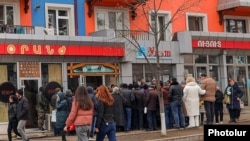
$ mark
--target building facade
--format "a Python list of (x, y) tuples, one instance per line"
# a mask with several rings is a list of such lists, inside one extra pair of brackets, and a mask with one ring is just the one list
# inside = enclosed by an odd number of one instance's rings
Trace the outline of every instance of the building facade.
[[(161, 73), (161, 80), (166, 81), (173, 77), (177, 77), (178, 81), (182, 81), (189, 76), (194, 76), (199, 82), (199, 74), (205, 73), (214, 78), (223, 91), (226, 86), (228, 78), (233, 78), (238, 81), (245, 94), (243, 98), (245, 105), (249, 106), (250, 80), (250, 57), (248, 53), (250, 48), (249, 35), (249, 2), (242, 0), (216, 0), (212, 1), (206, 0), (201, 0), (195, 5), (187, 5), (188, 9), (175, 14), (184, 1), (170, 1), (162, 5), (156, 0), (156, 6), (161, 7), (156, 15), (153, 1), (121, 0), (104, 0), (100, 1), (90, 0), (66, 0), (62, 1), (50, 0), (39, 1), (35, 0), (0, 0), (0, 8), (4, 11), (2, 18), (0, 17), (1, 26), (0, 41), (0, 66), (1, 72), (0, 83), (11, 82), (18, 88), (35, 88), (34, 96), (38, 88), (52, 82), (57, 82), (65, 90), (69, 88), (74, 89), (80, 84), (96, 86), (103, 84), (108, 85), (113, 84), (137, 82), (144, 77), (149, 82), (156, 77), (147, 60), (156, 67), (156, 47), (154, 42), (155, 36), (150, 33), (157, 29), (164, 29), (156, 35), (160, 40), (158, 50), (160, 55)], [(6, 102), (1, 102), (0, 122), (7, 122), (7, 106)], [(136, 48), (132, 43), (137, 43), (140, 49)], [(143, 56), (142, 51), (146, 55), (147, 59)]]

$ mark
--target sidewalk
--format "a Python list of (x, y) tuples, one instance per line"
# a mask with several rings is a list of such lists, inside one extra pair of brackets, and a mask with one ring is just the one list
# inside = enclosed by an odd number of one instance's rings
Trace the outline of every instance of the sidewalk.
[[(161, 136), (160, 134), (161, 130), (153, 131), (148, 132), (150, 131), (141, 130), (126, 132), (117, 132), (117, 139), (120, 141), (124, 141), (128, 140), (133, 141), (133, 140), (138, 141), (146, 141), (144, 140), (151, 141), (174, 141), (183, 140), (188, 141), (186, 140), (194, 141), (198, 141), (203, 140), (203, 126), (198, 127), (200, 128), (192, 129), (179, 130), (175, 129), (167, 130), (167, 136)], [(52, 131), (46, 131), (42, 132), (37, 129), (26, 129), (26, 133), (27, 135), (30, 139), (35, 138), (41, 138), (54, 136)], [(236, 124), (241, 124), (250, 125), (250, 108), (247, 108), (242, 110), (241, 114), (240, 121), (239, 123), (233, 123)], [(7, 123), (3, 124), (0, 124), (0, 141), (7, 141)], [(229, 124), (228, 121), (229, 121), (229, 117), (228, 113), (224, 113), (224, 123), (222, 124)]]

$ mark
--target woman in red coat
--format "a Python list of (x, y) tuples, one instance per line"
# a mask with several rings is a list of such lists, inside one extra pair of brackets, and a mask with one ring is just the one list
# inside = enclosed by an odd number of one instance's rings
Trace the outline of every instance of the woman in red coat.
[(86, 87), (82, 86), (79, 86), (76, 91), (75, 94), (75, 96), (73, 100), (71, 111), (66, 121), (66, 126), (64, 127), (64, 131), (67, 131), (69, 127), (72, 123), (74, 123), (77, 137), (77, 141), (88, 141), (88, 136), (89, 132), (91, 129), (91, 127), (93, 116), (94, 105), (87, 91)]

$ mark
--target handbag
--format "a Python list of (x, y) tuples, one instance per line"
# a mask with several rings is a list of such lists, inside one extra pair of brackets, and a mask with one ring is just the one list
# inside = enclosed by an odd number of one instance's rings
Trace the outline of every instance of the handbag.
[(230, 96), (226, 94), (224, 96), (223, 103), (226, 104), (230, 104), (231, 103), (230, 98)]

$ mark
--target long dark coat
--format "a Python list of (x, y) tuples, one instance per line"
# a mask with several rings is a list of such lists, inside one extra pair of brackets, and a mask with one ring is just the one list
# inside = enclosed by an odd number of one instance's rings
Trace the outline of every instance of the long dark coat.
[[(241, 98), (243, 96), (243, 92), (242, 91), (239, 87), (237, 83), (233, 83), (235, 84), (232, 86), (229, 85), (225, 90), (225, 94), (227, 90), (230, 90), (231, 94), (230, 95), (230, 104), (225, 105), (228, 107), (226, 108), (233, 109), (240, 109), (240, 101), (236, 98)], [(229, 88), (230, 87), (232, 88)]]
[(60, 96), (60, 101), (56, 102), (56, 110), (57, 108), (56, 117), (56, 125), (55, 123), (56, 128), (60, 129), (64, 128), (66, 120), (68, 116), (69, 110), (69, 105), (66, 99), (66, 98), (63, 93), (58, 93), (59, 98)]
[(117, 92), (113, 92), (112, 95), (114, 99), (114, 105), (113, 103), (114, 107), (114, 111), (115, 121), (117, 126), (124, 126), (124, 117), (123, 102), (124, 102), (122, 97), (120, 93), (120, 91), (115, 91)]

